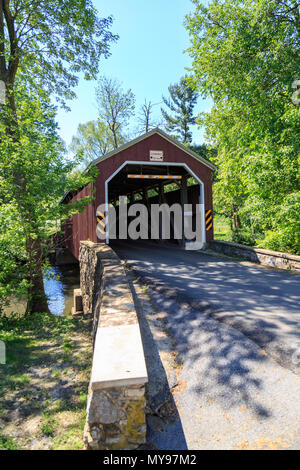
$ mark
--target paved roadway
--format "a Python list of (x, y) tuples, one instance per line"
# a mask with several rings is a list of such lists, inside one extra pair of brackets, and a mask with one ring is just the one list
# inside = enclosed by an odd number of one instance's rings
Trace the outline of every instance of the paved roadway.
[(176, 343), (176, 348), (183, 363), (180, 379), (184, 386), (176, 397), (184, 438), (181, 442), (166, 431), (160, 442), (153, 443), (159, 448), (173, 448), (208, 449), (239, 448), (300, 449), (300, 276), (290, 273), (271, 270), (248, 263), (241, 263), (196, 252), (188, 252), (177, 249), (139, 244), (120, 243), (113, 248), (134, 270), (151, 290), (154, 300), (161, 311), (166, 313), (167, 325)]

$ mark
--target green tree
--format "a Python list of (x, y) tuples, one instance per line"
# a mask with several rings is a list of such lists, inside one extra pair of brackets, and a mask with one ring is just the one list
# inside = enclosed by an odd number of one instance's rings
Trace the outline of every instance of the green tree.
[(133, 93), (130, 89), (126, 91), (123, 90), (121, 85), (117, 80), (105, 77), (101, 77), (96, 90), (96, 96), (100, 120), (104, 122), (110, 130), (113, 138), (114, 148), (118, 148), (123, 142), (122, 142), (125, 138), (126, 130), (130, 117), (133, 116), (135, 107), (135, 97)]
[[(28, 288), (26, 266), (26, 253), (21, 223), (16, 205), (12, 202), (5, 204), (1, 201), (0, 208), (0, 314), (9, 298), (26, 296)], [(3, 190), (3, 183), (0, 177), (1, 186), (0, 195)]]
[[(38, 299), (44, 311), (47, 307), (44, 296), (43, 278), (39, 275), (43, 268), (43, 262), (42, 241), (48, 239), (51, 234), (51, 222), (65, 219), (82, 209), (91, 198), (80, 199), (77, 203), (68, 205), (60, 204), (60, 200), (65, 192), (74, 190), (93, 180), (94, 171), (80, 175), (72, 176), (71, 172), (79, 160), (68, 161), (64, 156), (65, 148), (57, 133), (55, 119), (55, 109), (46, 101), (29, 95), (27, 90), (19, 88), (15, 96), (17, 105), (18, 129), (18, 140), (6, 138), (6, 124), (0, 124), (0, 197), (1, 205), (0, 216), (3, 223), (0, 230), (0, 236), (1, 256), (7, 256), (3, 267), (1, 262), (0, 287), (0, 304), (12, 292), (12, 288), (16, 287), (16, 293), (26, 294), (29, 300), (28, 309), (31, 310), (31, 301)], [(15, 186), (15, 176), (18, 172), (26, 182), (26, 192), (18, 193)], [(19, 282), (20, 286), (15, 286)]]
[(196, 124), (196, 118), (194, 115), (194, 110), (198, 97), (198, 92), (189, 85), (187, 77), (183, 77), (178, 84), (171, 85), (168, 87), (170, 98), (162, 97), (163, 101), (167, 108), (167, 110), (161, 108), (162, 115), (165, 121), (165, 126), (167, 131), (173, 133), (185, 144), (191, 144), (192, 140), (192, 133), (189, 126)]
[[(100, 121), (91, 121), (79, 125), (76, 136), (73, 137), (70, 148), (75, 154), (83, 156), (83, 161), (86, 166), (91, 162), (99, 157), (103, 156), (114, 148), (114, 142), (112, 134), (107, 125)], [(122, 142), (122, 136), (119, 137), (119, 142)]]
[[(99, 19), (91, 1), (71, 0), (58, 0), (54, 2), (43, 0), (2, 0), (0, 4), (0, 79), (5, 89), (5, 103), (2, 107), (1, 118), (1, 159), (5, 179), (11, 162), (13, 170), (10, 174), (13, 179), (10, 188), (12, 199), (17, 206), (17, 212), (28, 215), (25, 223), (26, 235), (26, 255), (31, 265), (27, 272), (30, 291), (28, 311), (44, 311), (47, 307), (43, 286), (41, 256), (41, 245), (38, 226), (35, 221), (35, 212), (31, 213), (27, 194), (34, 194), (35, 189), (31, 187), (31, 175), (27, 173), (27, 162), (21, 145), (23, 134), (21, 118), (28, 123), (28, 118), (22, 109), (28, 105), (27, 100), (16, 96), (17, 82), (26, 88), (26, 93), (33, 90), (38, 96), (52, 94), (65, 106), (65, 100), (75, 96), (72, 89), (78, 82), (78, 73), (83, 72), (86, 79), (97, 77), (99, 57), (109, 55), (109, 43), (116, 38), (109, 30), (112, 21), (111, 18)], [(23, 148), (35, 150), (32, 142)], [(32, 121), (32, 128), (36, 130), (36, 122)], [(34, 152), (30, 156), (34, 160)], [(9, 154), (10, 162), (6, 161)]]
[(203, 143), (205, 144), (195, 144), (189, 145), (189, 148), (200, 156), (208, 160), (217, 158), (216, 157), (216, 151), (214, 148), (210, 148), (207, 144)]
[(294, 215), (299, 208), (299, 194), (298, 163), (300, 143), (299, 136), (299, 105), (292, 99), (294, 91), (293, 85), (299, 70), (300, 21), (298, 1), (286, 0), (239, 0), (233, 3), (229, 0), (213, 1), (208, 7), (194, 0), (195, 11), (187, 17), (186, 24), (190, 34), (191, 42), (189, 53), (193, 60), (192, 69), (194, 74), (191, 84), (205, 96), (211, 96), (215, 102), (212, 111), (197, 121), (206, 124), (208, 136), (218, 151), (216, 161), (218, 172), (215, 193), (219, 209), (232, 214), (238, 229), (239, 219), (244, 227), (252, 231), (253, 235), (260, 233), (266, 237), (263, 243), (266, 247), (299, 252), (299, 235)]

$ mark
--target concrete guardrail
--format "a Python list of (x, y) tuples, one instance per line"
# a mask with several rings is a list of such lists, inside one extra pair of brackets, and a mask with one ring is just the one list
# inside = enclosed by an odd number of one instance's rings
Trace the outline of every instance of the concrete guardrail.
[(86, 424), (84, 434), (85, 446), (89, 449), (107, 450), (120, 449), (135, 449), (145, 442), (146, 431), (145, 408), (145, 385), (148, 380), (143, 348), (138, 320), (131, 292), (124, 269), (119, 259), (112, 249), (106, 245), (89, 242), (81, 242), (80, 249), (80, 268), (83, 314), (93, 314), (93, 320), (94, 349), (92, 370), (89, 388)]
[(217, 252), (230, 256), (241, 258), (253, 262), (262, 264), (271, 267), (283, 269), (287, 269), (296, 271), (300, 271), (300, 256), (257, 248), (252, 247), (230, 242), (220, 241), (215, 240), (209, 243), (209, 248)]

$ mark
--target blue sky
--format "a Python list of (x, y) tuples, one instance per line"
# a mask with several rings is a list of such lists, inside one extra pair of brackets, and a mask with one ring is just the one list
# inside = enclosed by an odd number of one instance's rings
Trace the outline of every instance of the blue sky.
[[(187, 32), (183, 26), (184, 16), (194, 9), (191, 0), (94, 0), (94, 4), (98, 10), (101, 17), (112, 15), (114, 19), (111, 31), (119, 35), (119, 40), (111, 46), (111, 57), (100, 60), (100, 68), (99, 75), (105, 75), (117, 79), (122, 82), (124, 89), (131, 88), (136, 97), (136, 110), (141, 106), (146, 98), (154, 103), (160, 103), (162, 94), (168, 97), (168, 86), (172, 83), (176, 83), (186, 72), (185, 68), (192, 64), (189, 55), (182, 52), (189, 46), (189, 40)], [(97, 118), (97, 109), (95, 101), (95, 82), (82, 79), (75, 91), (77, 95), (76, 99), (68, 103), (72, 112), (58, 111), (58, 121), (62, 138), (69, 144), (72, 137), (76, 132), (78, 124)], [(207, 111), (210, 107), (210, 101), (199, 99), (196, 111)], [(195, 127), (193, 132), (194, 142), (199, 143), (203, 142), (203, 132)], [(155, 107), (159, 116), (160, 106)]]

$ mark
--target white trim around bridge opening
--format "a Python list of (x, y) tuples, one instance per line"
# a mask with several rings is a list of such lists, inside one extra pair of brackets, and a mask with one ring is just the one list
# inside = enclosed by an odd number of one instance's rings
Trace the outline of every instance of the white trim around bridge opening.
[(200, 187), (200, 201), (201, 211), (202, 233), (202, 238), (204, 246), (206, 242), (205, 215), (205, 203), (204, 184), (200, 178), (192, 171), (186, 163), (170, 162), (161, 162), (129, 161), (125, 161), (105, 182), (105, 195), (106, 217), (106, 224), (107, 228), (106, 233), (106, 244), (109, 244), (109, 221), (108, 206), (109, 202), (108, 197), (108, 184), (125, 166), (129, 164), (140, 165), (163, 166), (174, 166), (181, 167), (185, 168), (190, 175), (199, 183)]

